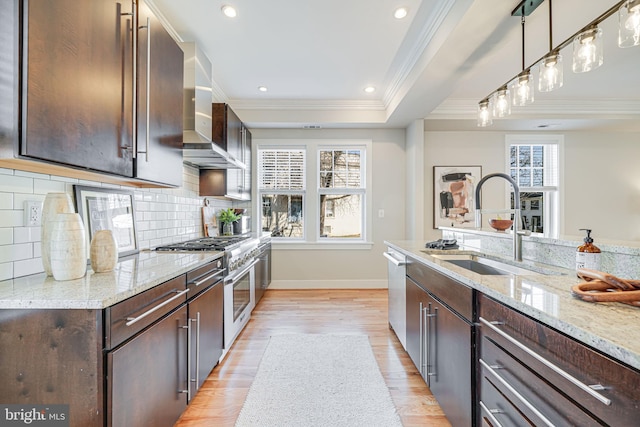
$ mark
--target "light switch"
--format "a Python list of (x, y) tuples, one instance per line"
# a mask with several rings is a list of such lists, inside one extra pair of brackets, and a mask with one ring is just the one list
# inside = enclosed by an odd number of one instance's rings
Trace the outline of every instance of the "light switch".
[(385, 213), (384, 209), (379, 209), (378, 212), (378, 217), (380, 218), (384, 218), (385, 214)]

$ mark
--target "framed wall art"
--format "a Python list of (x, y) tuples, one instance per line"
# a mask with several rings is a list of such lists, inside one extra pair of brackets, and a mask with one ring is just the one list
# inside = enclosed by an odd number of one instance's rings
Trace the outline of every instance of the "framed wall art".
[(434, 202), (433, 226), (436, 229), (442, 226), (469, 228), (475, 227), (475, 188), (482, 175), (481, 166), (433, 166)]
[(107, 188), (74, 185), (76, 207), (84, 223), (87, 240), (87, 249), (89, 250), (91, 241), (97, 230), (112, 230), (117, 243), (119, 257), (130, 255), (139, 252), (135, 225), (134, 194), (130, 191)]

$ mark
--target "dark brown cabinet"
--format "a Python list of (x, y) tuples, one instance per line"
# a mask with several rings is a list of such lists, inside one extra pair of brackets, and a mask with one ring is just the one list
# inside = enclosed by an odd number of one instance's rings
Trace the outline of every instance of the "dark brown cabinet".
[(640, 407), (635, 397), (640, 386), (640, 372), (619, 363), (545, 325), (481, 294), (479, 301), (479, 344), (480, 388), (479, 399), (481, 422), (500, 423), (504, 425), (577, 425), (581, 426), (598, 425), (635, 426), (640, 416)]
[(21, 26), (16, 39), (21, 41), (21, 62), (14, 56), (16, 75), (21, 75), (21, 122), (20, 138), (14, 138), (10, 150), (8, 140), (2, 139), (2, 156), (7, 158), (31, 159), (93, 172), (105, 173), (136, 181), (176, 186), (182, 183), (182, 111), (183, 63), (182, 52), (142, 1), (136, 6), (132, 1), (118, 2), (114, 0), (61, 1), (32, 0), (19, 3), (23, 9)]
[(473, 386), (474, 382), (473, 358), (474, 336), (473, 313), (474, 295), (473, 290), (417, 262), (409, 261), (407, 268), (406, 291), (406, 347), (410, 357), (418, 369), (452, 425), (459, 426), (473, 426), (474, 400)]
[(18, 88), (18, 79), (19, 73), (18, 68), (19, 46), (19, 0), (10, 0), (3, 2), (0, 11), (0, 112), (0, 157), (11, 157), (18, 140), (18, 101), (19, 97)]
[(151, 11), (143, 0), (138, 0), (138, 25), (137, 108), (137, 144), (138, 154), (134, 166), (135, 178), (177, 186), (182, 185), (183, 85), (184, 63), (183, 52)]
[(271, 281), (271, 243), (269, 242), (263, 244), (259, 247), (258, 262), (255, 267), (255, 304), (257, 305), (260, 300), (263, 296)]
[(251, 175), (252, 137), (250, 131), (227, 104), (219, 103), (214, 103), (212, 108), (213, 112), (212, 120), (213, 124), (212, 138), (214, 143), (225, 149), (228, 153), (241, 167), (222, 169), (204, 169), (200, 171), (200, 196), (222, 197), (237, 200), (251, 200)]
[(107, 426), (147, 427), (147, 426), (172, 427), (187, 406), (187, 399), (184, 391), (186, 384), (186, 357), (187, 331), (183, 328), (187, 323), (187, 309), (184, 305), (107, 355), (108, 396), (107, 405), (108, 409)]

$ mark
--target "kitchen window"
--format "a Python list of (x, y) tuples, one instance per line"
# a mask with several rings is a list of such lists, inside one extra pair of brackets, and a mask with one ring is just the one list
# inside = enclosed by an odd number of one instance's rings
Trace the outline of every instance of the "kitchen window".
[(270, 232), (276, 241), (292, 243), (305, 243), (304, 248), (310, 248), (309, 244), (317, 243), (326, 247), (330, 242), (345, 248), (348, 244), (366, 244), (366, 237), (371, 233), (367, 228), (370, 223), (370, 180), (367, 154), (371, 141), (298, 140), (280, 142), (276, 145), (258, 143), (258, 197), (261, 202), (261, 216), (260, 220), (262, 231)]
[[(560, 161), (563, 137), (559, 135), (507, 135), (507, 144), (508, 173), (518, 184), (520, 190), (521, 228), (546, 237), (557, 238), (559, 234)], [(510, 191), (511, 208), (514, 207), (513, 193)]]

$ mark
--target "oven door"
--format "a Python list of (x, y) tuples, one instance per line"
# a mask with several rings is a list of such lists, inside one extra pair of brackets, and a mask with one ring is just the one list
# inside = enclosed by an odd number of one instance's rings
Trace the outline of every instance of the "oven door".
[(257, 259), (242, 268), (239, 272), (235, 272), (225, 279), (224, 290), (224, 334), (225, 350), (229, 349), (237, 336), (248, 322), (255, 303), (255, 289), (254, 266), (258, 261)]

